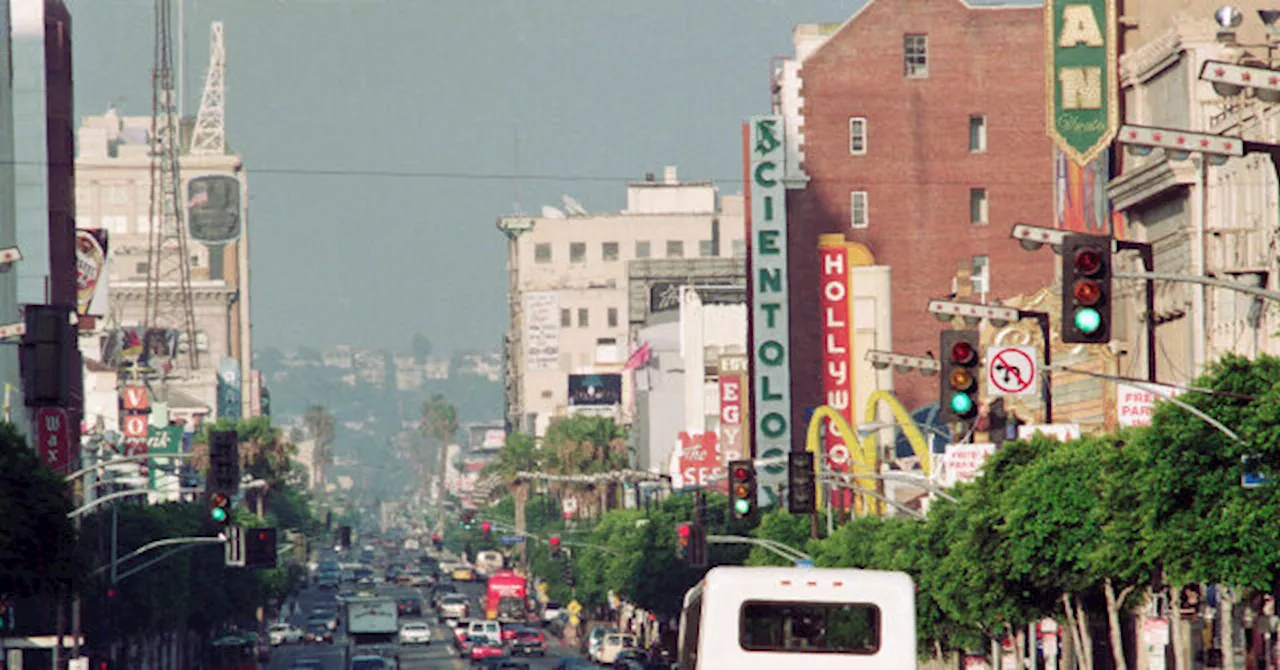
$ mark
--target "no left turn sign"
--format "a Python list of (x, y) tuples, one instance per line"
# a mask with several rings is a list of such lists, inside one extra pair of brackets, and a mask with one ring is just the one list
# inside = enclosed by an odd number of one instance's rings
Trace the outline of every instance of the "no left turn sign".
[(1038, 353), (1036, 347), (1003, 347), (997, 346), (988, 348), (986, 359), (987, 363), (987, 396), (1036, 396), (1039, 392), (1039, 374), (1036, 359)]

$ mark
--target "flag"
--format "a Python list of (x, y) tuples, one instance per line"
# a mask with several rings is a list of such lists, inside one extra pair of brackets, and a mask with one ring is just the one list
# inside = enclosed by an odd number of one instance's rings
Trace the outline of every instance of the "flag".
[(649, 362), (651, 355), (650, 346), (648, 343), (644, 343), (632, 353), (624, 367), (625, 370), (634, 370), (644, 367)]
[(208, 191), (202, 191), (191, 197), (187, 205), (187, 209), (191, 209), (197, 206), (204, 204), (208, 202)]

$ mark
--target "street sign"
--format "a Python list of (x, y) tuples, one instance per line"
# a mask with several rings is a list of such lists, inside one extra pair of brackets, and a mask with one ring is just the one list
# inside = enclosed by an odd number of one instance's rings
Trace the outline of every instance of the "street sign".
[(814, 568), (814, 563), (810, 560), (796, 560), (795, 563), (795, 567), (800, 568)]
[(37, 441), (40, 454), (46, 465), (56, 472), (65, 473), (70, 465), (72, 456), (68, 414), (66, 408), (54, 407), (42, 407), (37, 410)]
[(571, 614), (576, 615), (582, 611), (583, 607), (576, 599), (569, 602), (566, 608)]
[(1035, 361), (1038, 354), (1036, 348), (1019, 346), (1014, 347), (994, 346), (988, 348), (986, 359), (987, 363), (987, 396), (1036, 396), (1039, 392), (1039, 375)]
[(516, 545), (525, 542), (526, 539), (524, 535), (505, 535), (498, 538), (501, 545)]

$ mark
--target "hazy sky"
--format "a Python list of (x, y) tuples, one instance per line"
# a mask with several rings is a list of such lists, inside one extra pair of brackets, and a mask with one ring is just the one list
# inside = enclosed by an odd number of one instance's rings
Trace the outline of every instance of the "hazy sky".
[[(227, 139), (244, 158), (249, 174), (253, 322), (256, 348), (348, 344), (406, 350), (414, 332), (424, 332), (441, 351), (498, 347), (505, 328), (505, 246), (495, 218), (515, 210), (517, 134), (522, 208), (531, 213), (569, 193), (592, 211), (619, 210), (625, 205), (624, 181), (677, 164), (683, 178), (716, 179), (725, 193), (740, 191), (740, 124), (744, 117), (769, 112), (769, 58), (791, 54), (790, 33), (796, 23), (844, 21), (861, 2), (842, 0), (186, 0), (186, 113), (196, 113), (207, 60), (210, 21), (223, 20), (228, 53)], [(154, 0), (66, 0), (72, 12), (77, 115), (101, 114), (113, 100), (127, 114), (149, 114)]]

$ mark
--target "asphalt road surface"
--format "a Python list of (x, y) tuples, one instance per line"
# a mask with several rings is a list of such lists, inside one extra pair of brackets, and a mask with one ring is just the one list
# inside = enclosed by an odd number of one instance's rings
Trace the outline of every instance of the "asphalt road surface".
[[(433, 669), (468, 670), (472, 663), (459, 657), (459, 653), (452, 643), (452, 633), (436, 623), (435, 612), (427, 607), (422, 618), (432, 626), (432, 644), (424, 646), (401, 646), (399, 670), (420, 670)], [(289, 644), (275, 647), (266, 670), (289, 670), (295, 661), (301, 659), (318, 659), (323, 665), (324, 670), (347, 670), (343, 666), (343, 651), (346, 640), (342, 626), (338, 625), (333, 644)], [(337, 608), (336, 591), (320, 591), (312, 588), (300, 593), (298, 600), (298, 611), (289, 618), (289, 623), (302, 628), (309, 612), (318, 607)], [(532, 670), (551, 670), (559, 658), (566, 656), (579, 656), (575, 651), (556, 646), (559, 641), (548, 635), (548, 642), (551, 648), (545, 658), (520, 659)], [(459, 591), (472, 599), (472, 611), (482, 611), (483, 583), (458, 584)], [(428, 606), (426, 590), (380, 585), (377, 593), (394, 597), (407, 592), (421, 597)], [(419, 620), (416, 616), (401, 621)]]

